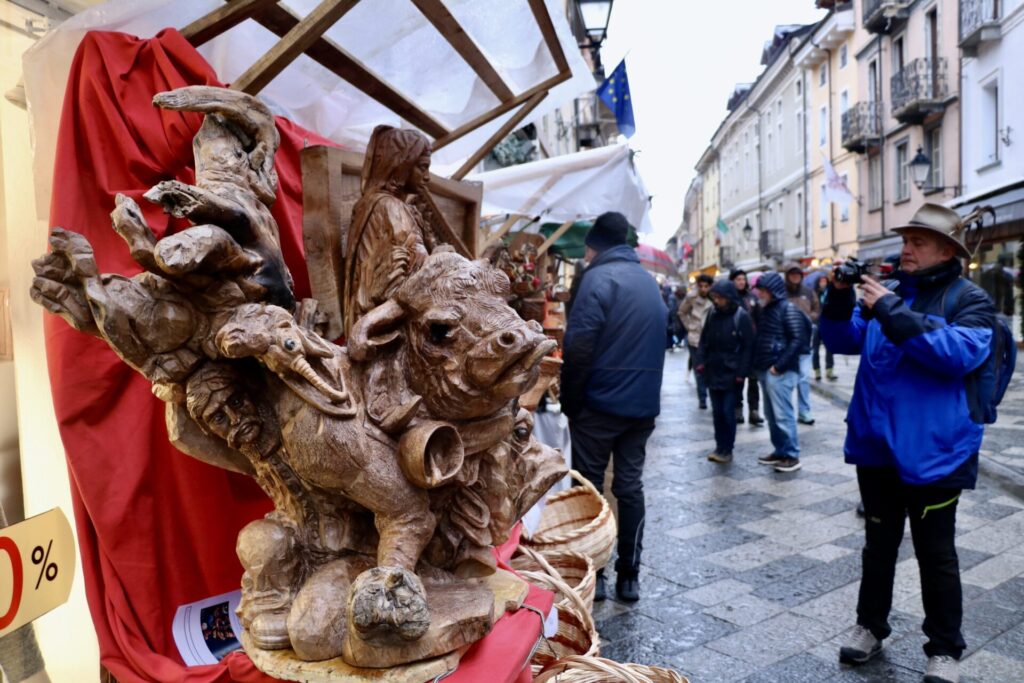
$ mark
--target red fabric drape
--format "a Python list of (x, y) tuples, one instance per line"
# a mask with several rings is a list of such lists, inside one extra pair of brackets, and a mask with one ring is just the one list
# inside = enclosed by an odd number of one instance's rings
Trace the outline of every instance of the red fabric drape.
[[(233, 548), (240, 527), (270, 510), (270, 503), (250, 479), (203, 464), (174, 450), (167, 441), (163, 404), (151, 395), (148, 382), (124, 364), (102, 341), (76, 332), (58, 318), (47, 315), (45, 323), (47, 353), (56, 414), (68, 461), (87, 597), (98, 636), (102, 662), (119, 681), (269, 682), (241, 652), (227, 657), (220, 665), (185, 668), (171, 635), (171, 619), (179, 605), (238, 588), (241, 570)], [(187, 85), (220, 85), (211, 67), (177, 31), (167, 30), (145, 41), (120, 33), (89, 32), (80, 45), (70, 72), (57, 147), (50, 223), (84, 234), (93, 244), (101, 271), (129, 275), (139, 272), (124, 242), (111, 230), (109, 217), (118, 191), (136, 199), (157, 237), (185, 226), (142, 198), (141, 194), (161, 180), (194, 181), (191, 141), (203, 118), (196, 114), (163, 111), (150, 104), (155, 93)], [(281, 144), (276, 160), (280, 185), (273, 213), (279, 225), (282, 248), (300, 298), (310, 294), (302, 247), (300, 151), (304, 145), (332, 143), (279, 117)], [(537, 617), (526, 612), (501, 620), (487, 646), (479, 645), (466, 660), (466, 667), (484, 650), (511, 663), (524, 661), (538, 634)], [(549, 593), (535, 591), (530, 600), (547, 612), (551, 602)], [(500, 666), (489, 669), (496, 682), (502, 679)], [(483, 680), (463, 677), (461, 672), (449, 680)], [(516, 680), (518, 666), (504, 678)]]

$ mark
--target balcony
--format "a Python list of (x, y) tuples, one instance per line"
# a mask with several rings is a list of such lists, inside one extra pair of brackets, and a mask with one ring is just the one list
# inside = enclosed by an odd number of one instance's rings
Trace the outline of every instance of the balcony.
[(733, 266), (735, 261), (734, 249), (733, 247), (719, 246), (719, 262), (718, 264), (720, 269), (724, 270)]
[(782, 231), (777, 229), (772, 230), (764, 230), (760, 233), (758, 242), (760, 255), (764, 259), (775, 259), (780, 260), (784, 257), (783, 238)]
[(908, 6), (912, 3), (907, 0), (864, 0), (863, 7), (863, 26), (868, 31), (874, 33), (889, 34), (894, 27), (894, 21), (906, 19), (909, 13)]
[(842, 115), (841, 128), (841, 144), (848, 152), (863, 153), (868, 147), (880, 144), (881, 138), (881, 121), (882, 107), (880, 102), (864, 102), (856, 103)]
[(947, 64), (945, 58), (919, 58), (910, 62), (892, 77), (891, 84), (892, 108), (892, 117), (903, 123), (920, 123), (930, 114), (943, 109), (948, 95)]
[(997, 40), (1001, 37), (1000, 18), (1000, 0), (959, 0), (959, 46), (963, 51), (964, 56), (975, 57), (982, 42)]

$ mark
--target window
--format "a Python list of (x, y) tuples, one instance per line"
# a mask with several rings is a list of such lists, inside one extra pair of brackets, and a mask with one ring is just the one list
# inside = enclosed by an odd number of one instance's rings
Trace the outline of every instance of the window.
[(819, 68), (819, 87), (825, 87), (827, 80), (827, 62), (821, 64)]
[(908, 156), (908, 141), (904, 140), (896, 145), (896, 149), (894, 173), (894, 195), (896, 201), (903, 201), (909, 199)]
[(773, 208), (769, 205), (766, 210), (766, 231), (772, 230), (774, 226)]
[(849, 105), (849, 94), (847, 90), (843, 90), (840, 95), (840, 117), (848, 111)]
[(894, 75), (903, 70), (905, 64), (904, 43), (903, 37), (901, 35), (900, 37), (894, 38), (892, 42), (892, 67)]
[(777, 220), (778, 222), (777, 227), (780, 231), (785, 229), (785, 224), (784, 201), (780, 200), (777, 204)]
[(795, 236), (800, 237), (802, 233), (804, 210), (805, 210), (802, 191), (798, 191), (796, 195), (796, 219), (795, 223), (796, 227)]
[(822, 183), (820, 187), (821, 193), (819, 224), (819, 228), (825, 228), (828, 223), (827, 215), (829, 210), (829, 206), (827, 198), (827, 191), (826, 184)]
[(802, 97), (802, 80), (797, 80), (795, 84), (795, 92), (797, 99)]
[(882, 205), (881, 164), (881, 156), (876, 154), (869, 157), (868, 162), (869, 188), (869, 209), (880, 209)]
[[(849, 221), (850, 215), (850, 204), (845, 205), (847, 206), (841, 207), (840, 216), (840, 220), (844, 222)], [(848, 178), (848, 174), (840, 174), (844, 184), (847, 188), (849, 187)]]
[(982, 166), (993, 164), (999, 161), (999, 131), (1000, 127), (999, 104), (999, 94), (998, 79), (993, 79), (982, 86), (981, 117), (981, 123), (979, 130), (981, 137), (980, 149)]
[(765, 152), (765, 165), (767, 170), (773, 170), (775, 166), (775, 161), (773, 157), (774, 144), (773, 143), (773, 135), (770, 131), (767, 135), (767, 142)]
[(819, 112), (819, 146), (824, 146), (827, 141), (828, 115), (827, 108), (826, 106), (822, 106)]
[(797, 153), (801, 152), (803, 148), (803, 139), (804, 135), (803, 120), (803, 113), (802, 109), (798, 109), (795, 114), (796, 127), (795, 140), (795, 148)]
[(839, 54), (839, 68), (842, 69), (846, 67), (848, 62), (848, 46), (845, 44), (840, 47)]
[(873, 59), (869, 62), (868, 69), (868, 101), (874, 103), (878, 98), (878, 61)]
[(925, 141), (926, 153), (932, 162), (928, 186), (932, 188), (939, 188), (943, 187), (943, 168), (942, 145), (941, 127), (937, 127), (925, 132)]

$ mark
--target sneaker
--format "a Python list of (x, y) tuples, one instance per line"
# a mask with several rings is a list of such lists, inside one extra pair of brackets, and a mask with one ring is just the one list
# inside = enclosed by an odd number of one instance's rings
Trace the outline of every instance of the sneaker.
[(735, 415), (735, 420), (737, 424), (744, 424), (744, 418), (742, 408), (736, 410)]
[(826, 371), (826, 376), (829, 381), (835, 381), (839, 378), (838, 377), (830, 367)]
[(822, 377), (821, 372), (820, 370), (815, 370), (814, 373), (815, 377), (815, 381), (821, 381)]
[(815, 420), (812, 418), (806, 418), (800, 417), (802, 418), (798, 418), (798, 422), (801, 424), (810, 426), (815, 424)]
[(858, 665), (866, 662), (878, 654), (882, 648), (882, 642), (874, 637), (870, 631), (861, 625), (856, 625), (847, 643), (840, 648), (839, 659), (841, 663), (851, 665)]
[(774, 470), (778, 472), (792, 472), (800, 469), (802, 466), (798, 458), (785, 458), (774, 465)]
[(858, 502), (857, 506), (855, 511), (857, 516), (863, 518), (865, 517), (865, 510), (863, 502)]
[(726, 464), (732, 462), (733, 458), (732, 453), (722, 453), (714, 452), (707, 456), (708, 460), (713, 462)]
[(778, 454), (773, 453), (767, 456), (763, 456), (758, 459), (758, 463), (764, 465), (774, 465), (785, 459), (785, 457)]
[(749, 423), (753, 426), (759, 426), (764, 423), (764, 419), (760, 417), (759, 413), (756, 411), (751, 411), (749, 415)]
[(606, 600), (607, 596), (607, 587), (605, 578), (603, 572), (601, 572), (596, 575), (594, 601), (597, 602), (602, 602)]
[(707, 405), (706, 401), (700, 401), (699, 404), (699, 409), (704, 410), (706, 410), (708, 406)]
[(959, 683), (960, 679), (958, 661), (951, 656), (939, 655), (929, 657), (924, 678), (924, 683)]
[(640, 597), (639, 592), (639, 581), (637, 576), (620, 576), (617, 577), (616, 586), (616, 593), (619, 600), (623, 602), (634, 602), (638, 601)]

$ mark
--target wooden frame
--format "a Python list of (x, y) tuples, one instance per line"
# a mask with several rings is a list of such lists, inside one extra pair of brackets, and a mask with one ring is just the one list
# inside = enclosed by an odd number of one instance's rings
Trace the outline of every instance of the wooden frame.
[[(354, 205), (361, 195), (360, 178), (364, 158), (362, 154), (331, 147), (318, 145), (306, 148), (300, 153), (303, 191), (303, 233), (306, 261), (312, 293), (328, 317), (327, 338), (336, 339), (343, 334), (342, 310), (347, 237)], [(429, 201), (444, 224), (432, 226), (436, 232), (449, 232), (438, 236), (469, 258), (475, 258), (478, 247), (479, 221), (483, 189), (482, 184), (455, 181), (431, 174), (429, 186)]]
[(459, 180), (537, 106), (551, 88), (570, 79), (572, 74), (544, 0), (527, 0), (557, 70), (556, 75), (518, 94), (513, 93), (490, 61), (440, 0), (410, 0), (497, 97), (500, 104), (470, 121), (450, 130), (379, 77), (336, 43), (324, 37), (324, 33), (361, 0), (324, 0), (305, 17), (301, 18), (275, 0), (226, 0), (226, 4), (182, 29), (182, 34), (196, 47), (247, 20), (255, 20), (280, 37), (279, 42), (232, 84), (232, 88), (255, 95), (301, 54), (305, 54), (434, 139), (434, 150), (439, 149), (516, 108), (517, 112), (479, 148), (453, 177)]

